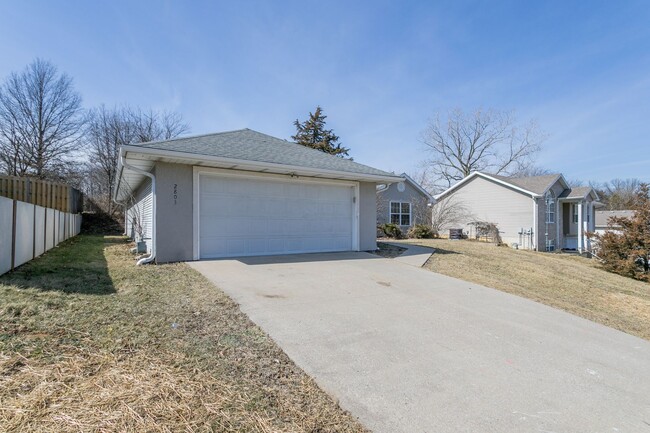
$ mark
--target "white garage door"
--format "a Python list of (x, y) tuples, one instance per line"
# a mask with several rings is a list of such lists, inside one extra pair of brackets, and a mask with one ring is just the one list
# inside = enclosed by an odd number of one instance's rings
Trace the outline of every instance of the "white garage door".
[(353, 249), (354, 223), (354, 186), (347, 185), (277, 180), (270, 178), (247, 178), (201, 175), (199, 183), (199, 246), (200, 258), (209, 258), (318, 252), (348, 251)]

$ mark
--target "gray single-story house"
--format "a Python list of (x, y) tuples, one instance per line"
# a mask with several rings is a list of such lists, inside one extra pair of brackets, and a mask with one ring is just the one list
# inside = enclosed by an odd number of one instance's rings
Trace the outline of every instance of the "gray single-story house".
[(503, 242), (512, 246), (540, 251), (553, 251), (557, 249), (576, 250), (581, 252), (590, 248), (586, 232), (593, 232), (595, 227), (595, 209), (600, 205), (596, 191), (590, 187), (570, 187), (562, 174), (525, 177), (506, 177), (478, 172), (474, 172), (437, 196), (437, 205), (453, 202), (464, 211), (458, 213), (457, 221), (448, 221), (446, 228), (461, 228), (472, 237), (472, 222), (480, 221), (496, 224)]
[(431, 210), (431, 206), (435, 201), (432, 195), (414, 180), (404, 172), (399, 176), (404, 179), (403, 181), (389, 184), (381, 184), (377, 186), (377, 224), (393, 223), (399, 225), (403, 232), (407, 231), (410, 227), (416, 224), (430, 224)]
[(610, 219), (614, 217), (619, 218), (623, 218), (632, 219), (635, 213), (634, 210), (597, 210), (595, 217), (595, 232), (599, 234), (603, 234), (607, 231), (612, 231), (616, 233), (620, 233), (620, 225), (616, 224), (610, 224)]
[(342, 251), (376, 250), (376, 185), (403, 181), (399, 176), (248, 129), (232, 131), (124, 146), (120, 150), (114, 199), (126, 206), (125, 221), (127, 233), (145, 240), (150, 256), (141, 262), (167, 262), (243, 256)]

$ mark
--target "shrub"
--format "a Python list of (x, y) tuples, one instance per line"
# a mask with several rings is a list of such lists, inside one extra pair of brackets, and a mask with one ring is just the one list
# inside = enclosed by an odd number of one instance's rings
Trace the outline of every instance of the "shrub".
[(403, 237), (402, 232), (399, 226), (395, 224), (391, 223), (385, 223), (387, 224), (382, 224), (378, 227), (383, 233), (386, 236), (390, 238), (399, 239)]
[[(610, 218), (608, 223), (609, 229), (603, 234), (595, 234), (597, 254), (606, 270), (625, 276), (645, 281), (650, 281), (650, 187), (646, 184), (641, 184), (636, 193), (633, 218)], [(616, 229), (616, 224), (621, 227)]]
[(487, 222), (481, 221), (475, 221), (468, 224), (475, 226), (476, 230), (476, 239), (480, 241), (482, 237), (485, 241), (489, 241), (494, 243), (497, 245), (501, 245), (502, 241), (498, 227), (496, 223)]
[(407, 235), (409, 238), (424, 239), (424, 238), (428, 239), (433, 238), (435, 234), (433, 230), (430, 226), (423, 224), (415, 224), (408, 230)]

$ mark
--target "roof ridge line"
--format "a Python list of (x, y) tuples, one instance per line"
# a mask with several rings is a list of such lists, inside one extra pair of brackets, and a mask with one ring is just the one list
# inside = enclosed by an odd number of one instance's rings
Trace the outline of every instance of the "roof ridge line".
[(238, 129), (218, 132), (198, 134), (182, 136), (180, 136), (168, 139), (148, 141), (149, 142), (133, 143), (129, 145), (139, 146), (156, 143), (163, 143), (181, 140), (198, 138), (202, 137), (220, 135), (249, 130), (257, 133), (264, 134), (257, 131), (252, 130), (249, 128), (242, 128)]

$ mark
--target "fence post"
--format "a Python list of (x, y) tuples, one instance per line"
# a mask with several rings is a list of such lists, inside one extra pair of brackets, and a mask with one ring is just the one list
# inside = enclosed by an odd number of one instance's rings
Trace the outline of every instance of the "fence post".
[(46, 252), (47, 250), (47, 220), (48, 208), (44, 208), (44, 226), (43, 245), (43, 251)]
[(36, 256), (35, 251), (36, 253), (36, 227), (37, 223), (36, 218), (36, 205), (32, 203), (33, 207), (33, 251), (32, 258), (33, 260)]
[(11, 258), (11, 270), (13, 270), (15, 266), (15, 260), (16, 238), (16, 230), (17, 208), (17, 200), (13, 199), (12, 223), (12, 235)]

